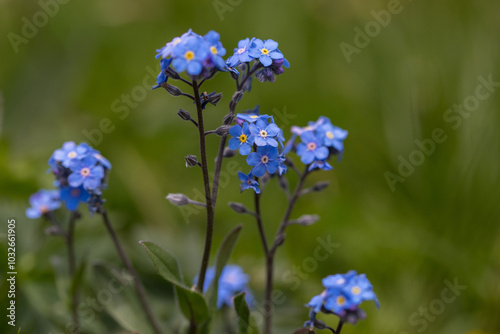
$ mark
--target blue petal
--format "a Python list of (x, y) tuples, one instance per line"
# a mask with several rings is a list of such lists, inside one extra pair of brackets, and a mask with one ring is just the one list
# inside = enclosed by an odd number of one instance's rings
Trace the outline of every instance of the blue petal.
[(248, 143), (244, 143), (240, 146), (239, 151), (239, 153), (242, 155), (248, 155), (251, 151), (251, 147)]
[(260, 164), (261, 158), (260, 154), (253, 152), (247, 156), (247, 157), (246, 161), (249, 166), (255, 166), (258, 164)]
[(262, 146), (266, 146), (267, 144), (267, 143), (266, 139), (262, 138), (261, 136), (257, 136), (256, 138), (255, 136), (254, 142), (256, 145), (262, 147)]
[(181, 72), (185, 70), (187, 65), (187, 63), (185, 59), (181, 58), (177, 58), (173, 60), (172, 65), (175, 69), (176, 71)]
[(252, 174), (256, 176), (257, 177), (261, 177), (265, 174), (266, 170), (266, 166), (260, 163), (259, 164), (255, 166), (252, 170)]
[(235, 125), (229, 129), (229, 134), (230, 134), (234, 137), (239, 137), (242, 132), (242, 128), (238, 125)]
[(235, 150), (239, 149), (240, 145), (240, 140), (236, 138), (232, 138), (228, 140), (230, 141), (229, 142), (228, 146), (231, 150)]
[(272, 50), (276, 50), (278, 47), (278, 43), (271, 39), (265, 40), (264, 47), (271, 51)]
[(83, 177), (80, 173), (76, 172), (74, 172), (68, 176), (68, 182), (70, 186), (75, 187), (79, 187), (83, 182)]
[(303, 155), (306, 150), (307, 150), (307, 146), (303, 143), (299, 143), (297, 146), (296, 151), (297, 155), (299, 156)]
[(307, 165), (313, 162), (315, 157), (314, 153), (311, 151), (308, 150), (304, 152), (304, 153), (301, 157), (301, 161), (305, 164)]
[(269, 136), (266, 140), (268, 145), (275, 147), (277, 147), (278, 146), (278, 142), (273, 138), (269, 138)]
[(40, 217), (41, 216), (41, 212), (39, 210), (32, 208), (28, 208), (25, 213), (26, 213), (26, 216), (31, 219), (36, 219)]
[(281, 131), (279, 127), (275, 124), (269, 124), (266, 129), (266, 131), (268, 135), (273, 137), (278, 135), (280, 132)]
[(267, 165), (267, 170), (270, 174), (274, 174), (276, 171), (279, 165), (279, 162), (276, 160), (272, 161), (270, 161)]
[(259, 61), (266, 67), (270, 66), (272, 63), (272, 58), (268, 55), (262, 55), (259, 57)]
[(238, 177), (241, 182), (247, 182), (247, 181), (249, 177), (244, 173), (240, 171), (238, 171)]
[(319, 160), (324, 160), (328, 157), (329, 153), (328, 149), (324, 146), (320, 146), (322, 147), (315, 148), (317, 149), (314, 151), (316, 159)]
[(191, 75), (197, 75), (201, 73), (202, 67), (201, 63), (200, 63), (197, 61), (190, 61), (187, 66), (187, 73)]

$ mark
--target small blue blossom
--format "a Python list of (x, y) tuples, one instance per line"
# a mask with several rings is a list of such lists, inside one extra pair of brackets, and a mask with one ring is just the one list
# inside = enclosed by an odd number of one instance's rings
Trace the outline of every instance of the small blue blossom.
[(263, 116), (267, 118), (269, 116), (265, 115), (260, 115), (256, 113), (246, 113), (248, 114), (243, 113), (239, 113), (236, 115), (237, 121), (245, 121), (249, 123), (255, 123), (258, 119), (263, 117)]
[(285, 174), (287, 171), (287, 167), (285, 164), (286, 158), (284, 153), (282, 153), (278, 156), (277, 160), (279, 163), (278, 168), (278, 172), (280, 176), (283, 174)]
[(284, 58), (282, 53), (278, 49), (278, 43), (270, 39), (263, 41), (260, 39), (255, 39), (252, 44), (249, 53), (250, 56), (257, 59), (266, 67), (272, 64), (274, 59), (280, 59)]
[(325, 160), (316, 160), (309, 166), (308, 171), (311, 171), (317, 169), (325, 170), (326, 171), (331, 170), (334, 168)]
[(318, 132), (320, 133), (323, 140), (323, 144), (328, 147), (332, 147), (339, 152), (343, 152), (344, 147), (343, 142), (348, 135), (348, 131), (340, 128), (331, 124), (330, 122), (326, 124), (322, 125), (318, 128)]
[(278, 157), (279, 153), (277, 148), (272, 146), (257, 146), (257, 152), (253, 152), (249, 154), (246, 160), (248, 165), (253, 166), (251, 172), (254, 176), (261, 177), (265, 174), (266, 170), (271, 174), (275, 173), (279, 165)]
[(312, 131), (306, 131), (301, 134), (302, 143), (297, 144), (297, 155), (301, 156), (301, 160), (305, 165), (311, 164), (315, 160), (324, 160), (328, 157), (329, 153), (328, 149), (324, 146)]
[(112, 167), (112, 166), (108, 159), (107, 159), (101, 155), (99, 151), (93, 149), (89, 155), (96, 159), (99, 164), (103, 166), (106, 170), (110, 170)]
[[(249, 277), (243, 272), (242, 268), (236, 265), (226, 265), (223, 269), (220, 276), (218, 284), (217, 307), (219, 309), (225, 305), (231, 307), (233, 306), (233, 297), (242, 292), (246, 292), (246, 300), (249, 305), (253, 305), (253, 297), (248, 287)], [(207, 269), (204, 283), (203, 292), (206, 292), (213, 281), (215, 277), (215, 267), (211, 267)], [(198, 280), (197, 276), (194, 281), (195, 285)]]
[(205, 41), (207, 42), (210, 53), (211, 59), (215, 65), (219, 70), (225, 70), (225, 63), (222, 57), (227, 53), (221, 42), (219, 41), (220, 37), (219, 33), (213, 31), (209, 31), (204, 37)]
[(245, 122), (243, 126), (235, 125), (229, 129), (229, 134), (233, 136), (229, 141), (229, 148), (233, 150), (239, 149), (240, 154), (244, 155), (248, 155), (251, 151), (252, 146), (254, 142), (254, 136), (250, 132), (249, 125)]
[(280, 128), (274, 123), (269, 123), (260, 117), (255, 124), (250, 124), (250, 131), (254, 137), (254, 141), (257, 146), (264, 146), (269, 145), (274, 147), (278, 147), (278, 141), (273, 137), (277, 137), (281, 132)]
[(167, 82), (168, 77), (166, 73), (166, 71), (168, 67), (171, 63), (172, 62), (172, 58), (168, 58), (170, 59), (161, 59), (160, 62), (161, 68), (160, 72), (157, 77), (156, 82), (157, 83), (156, 85), (151, 88), (154, 89), (161, 87), (165, 82)]
[(186, 70), (187, 73), (195, 76), (200, 74), (203, 68), (202, 63), (206, 58), (209, 53), (209, 49), (207, 45), (203, 39), (198, 38), (194, 36), (189, 36), (175, 47), (172, 52), (174, 57), (172, 64), (175, 69), (180, 72)]
[(72, 172), (68, 177), (68, 182), (71, 187), (78, 187), (83, 184), (83, 187), (88, 191), (98, 191), (101, 186), (102, 179), (103, 179), (105, 174), (104, 169), (101, 165), (97, 165), (95, 157), (88, 156), (82, 160), (74, 163), (70, 168)]
[(254, 59), (249, 54), (249, 50), (254, 40), (254, 38), (250, 39), (251, 38), (247, 38), (238, 42), (238, 47), (234, 49), (234, 54), (226, 62), (229, 67), (233, 67), (241, 63), (250, 62)]
[(83, 185), (76, 188), (68, 186), (60, 188), (60, 200), (65, 203), (67, 209), (71, 211), (76, 211), (78, 207), (80, 202), (86, 202), (90, 199), (90, 194), (84, 189)]
[(56, 190), (45, 190), (43, 189), (30, 196), (29, 200), (31, 207), (26, 210), (26, 216), (31, 219), (36, 219), (49, 212), (58, 209), (61, 205), (59, 198), (59, 192)]
[(253, 177), (252, 172), (247, 175), (239, 170), (238, 175), (238, 176), (241, 182), (240, 187), (241, 192), (247, 189), (252, 189), (258, 194), (260, 193), (259, 184)]
[(373, 300), (379, 308), (379, 303), (370, 283), (364, 274), (357, 275), (356, 271), (350, 271), (345, 274), (330, 275), (322, 280), (323, 286), (326, 288), (320, 295), (314, 296), (306, 306), (311, 308), (310, 315), (310, 320), (306, 322), (307, 326), (314, 325), (315, 317), (318, 312), (333, 313), (340, 317), (342, 321), (354, 324), (359, 320), (365, 318), (365, 314), (363, 310), (359, 309), (359, 305), (364, 301)]
[(64, 167), (69, 168), (72, 162), (82, 158), (88, 154), (91, 149), (89, 145), (85, 143), (80, 143), (82, 144), (76, 145), (73, 141), (69, 141), (64, 143), (62, 148), (55, 150), (53, 154), (49, 160), (49, 165), (53, 166), (54, 162), (60, 162)]

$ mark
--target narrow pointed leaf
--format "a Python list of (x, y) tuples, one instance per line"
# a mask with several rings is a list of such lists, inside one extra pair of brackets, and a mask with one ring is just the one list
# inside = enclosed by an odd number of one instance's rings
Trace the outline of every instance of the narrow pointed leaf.
[(207, 296), (209, 307), (213, 310), (215, 310), (217, 301), (218, 289), (218, 284), (221, 273), (223, 269), (227, 263), (236, 243), (242, 228), (242, 225), (237, 225), (234, 229), (230, 231), (224, 239), (219, 249), (216, 257), (215, 272), (215, 276), (213, 281), (207, 292)]
[(180, 286), (176, 286), (176, 291), (178, 299), (180, 309), (187, 319), (193, 320), (196, 324), (200, 325), (208, 319), (209, 313), (207, 304), (203, 296), (199, 292), (188, 289)]
[(234, 297), (234, 307), (238, 317), (238, 334), (245, 334), (249, 333), (250, 323), (250, 310), (246, 302), (245, 297), (245, 292), (239, 294)]
[(154, 266), (162, 277), (169, 282), (177, 286), (187, 288), (183, 281), (178, 261), (175, 256), (174, 256), (154, 243), (147, 241), (140, 241), (139, 243), (144, 247)]

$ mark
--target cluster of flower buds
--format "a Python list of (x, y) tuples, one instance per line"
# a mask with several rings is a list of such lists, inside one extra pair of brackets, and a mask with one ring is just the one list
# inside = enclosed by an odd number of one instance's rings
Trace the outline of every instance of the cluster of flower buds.
[(343, 322), (347, 322), (352, 324), (356, 324), (358, 320), (366, 318), (363, 310), (359, 309), (359, 305), (364, 301), (373, 300), (379, 308), (379, 303), (371, 284), (364, 274), (357, 275), (356, 271), (352, 270), (345, 274), (330, 275), (322, 280), (322, 284), (326, 288), (320, 295), (314, 296), (306, 306), (311, 308), (310, 315), (310, 320), (306, 322), (304, 326), (312, 328), (316, 325), (316, 314), (320, 312), (328, 314), (334, 314), (340, 317)]
[(56, 178), (54, 184), (57, 190), (41, 190), (30, 197), (31, 208), (26, 211), (26, 215), (30, 218), (37, 218), (60, 207), (62, 201), (68, 210), (72, 211), (76, 211), (81, 202), (87, 203), (89, 209), (91, 213), (96, 212), (103, 201), (101, 196), (102, 190), (106, 188), (106, 183), (108, 174), (111, 168), (110, 162), (97, 151), (87, 144), (83, 143), (76, 145), (73, 141), (63, 143), (62, 148), (55, 150), (49, 160), (50, 170)]

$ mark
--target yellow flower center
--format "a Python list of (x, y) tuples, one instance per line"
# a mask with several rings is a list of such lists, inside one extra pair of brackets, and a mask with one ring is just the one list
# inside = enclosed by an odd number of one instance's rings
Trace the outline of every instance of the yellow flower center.
[(260, 136), (264, 138), (268, 137), (267, 136), (267, 131), (265, 130), (261, 130), (260, 132)]
[(344, 297), (342, 296), (338, 296), (336, 300), (338, 305), (344, 305), (346, 301)]
[(215, 46), (211, 46), (210, 51), (211, 49), (212, 54), (217, 55), (217, 48)]
[(359, 295), (361, 293), (361, 289), (357, 286), (354, 286), (351, 290), (352, 293), (356, 295)]
[(265, 48), (263, 48), (262, 47), (261, 52), (263, 55), (268, 55), (269, 54), (269, 50)]
[(326, 132), (326, 136), (330, 139), (333, 139), (334, 137), (333, 133), (331, 131), (327, 131), (329, 132)]
[(250, 118), (255, 119), (259, 117), (256, 115), (251, 115)]
[(187, 51), (185, 54), (186, 61), (187, 60), (189, 61), (193, 59), (195, 55), (193, 51)]
[(269, 160), (268, 156), (265, 155), (261, 157), (261, 162), (262, 164), (266, 164), (270, 161)]
[(68, 153), (67, 156), (72, 159), (73, 157), (74, 159), (77, 155), (78, 154), (74, 151), (72, 151)]
[(307, 144), (307, 149), (310, 150), (315, 150), (316, 148), (316, 144), (313, 142)]
[(247, 136), (245, 134), (241, 134), (239, 138), (239, 139), (241, 143), (245, 143), (247, 140)]
[(82, 176), (86, 177), (86, 176), (90, 175), (90, 169), (88, 168), (82, 168), (81, 172), (80, 172)]

